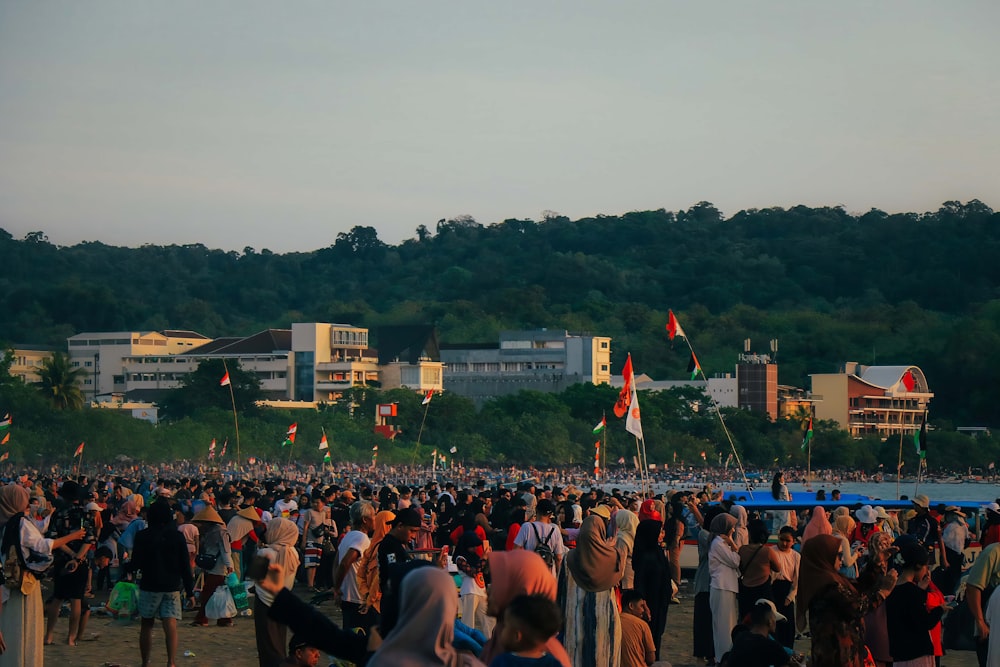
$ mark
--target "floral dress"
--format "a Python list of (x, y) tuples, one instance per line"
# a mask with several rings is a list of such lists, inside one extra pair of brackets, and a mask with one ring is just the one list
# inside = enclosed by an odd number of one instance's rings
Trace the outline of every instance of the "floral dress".
[(880, 606), (884, 600), (876, 588), (861, 594), (852, 586), (837, 583), (830, 585), (816, 594), (810, 602), (808, 612), (809, 624), (812, 634), (811, 667), (864, 667), (866, 657), (864, 616)]

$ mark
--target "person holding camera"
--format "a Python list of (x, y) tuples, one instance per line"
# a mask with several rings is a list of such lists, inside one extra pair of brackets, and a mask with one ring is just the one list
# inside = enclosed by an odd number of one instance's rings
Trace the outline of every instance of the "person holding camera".
[(53, 644), (55, 628), (62, 603), (66, 600), (70, 600), (70, 610), (68, 644), (74, 647), (84, 634), (89, 616), (89, 607), (83, 604), (88, 579), (87, 554), (96, 541), (97, 535), (96, 525), (85, 509), (85, 503), (92, 497), (89, 491), (73, 480), (68, 480), (60, 487), (58, 494), (67, 504), (54, 514), (50, 522), (49, 538), (58, 539), (84, 529), (84, 537), (64, 544), (54, 551), (54, 592), (46, 608), (46, 622), (45, 645)]

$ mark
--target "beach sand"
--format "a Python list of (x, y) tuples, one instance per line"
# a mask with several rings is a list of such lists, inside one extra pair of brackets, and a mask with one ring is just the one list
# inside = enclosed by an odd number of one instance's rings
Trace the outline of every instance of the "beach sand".
[[(45, 664), (59, 667), (102, 667), (108, 665), (136, 667), (141, 664), (139, 649), (139, 623), (115, 620), (102, 616), (92, 615), (86, 635), (99, 635), (94, 641), (85, 641), (75, 647), (65, 645), (67, 618), (61, 617), (56, 630), (56, 644), (45, 647)], [(256, 667), (257, 659), (252, 618), (238, 617), (233, 628), (188, 626), (195, 612), (186, 612), (179, 628), (178, 667)], [(692, 635), (693, 598), (688, 584), (681, 590), (681, 604), (671, 606), (662, 648), (662, 658), (676, 667), (703, 667), (704, 663), (691, 656)], [(975, 654), (971, 652), (951, 652), (942, 659), (944, 667), (977, 667)], [(153, 636), (153, 665), (166, 665), (166, 658), (162, 630), (157, 623)], [(340, 613), (331, 600), (318, 607), (339, 625)], [(796, 642), (796, 651), (808, 654), (809, 648), (808, 640)], [(306, 599), (311, 597), (305, 587), (296, 587), (295, 592)], [(92, 605), (104, 604), (106, 594), (91, 601)], [(185, 658), (185, 651), (195, 654)], [(329, 662), (321, 659), (321, 666)]]

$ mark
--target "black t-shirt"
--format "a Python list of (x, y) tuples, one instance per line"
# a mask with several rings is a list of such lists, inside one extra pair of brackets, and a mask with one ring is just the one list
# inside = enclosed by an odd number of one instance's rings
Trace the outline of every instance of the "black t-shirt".
[(940, 537), (938, 522), (928, 513), (923, 513), (910, 520), (908, 527), (908, 534), (913, 536), (926, 547), (930, 548), (935, 546), (939, 543)]
[[(97, 538), (95, 522), (82, 505), (70, 504), (54, 513), (50, 521), (47, 536), (54, 539), (68, 535), (82, 528), (87, 532), (83, 541), (78, 540), (68, 543), (67, 547), (74, 551), (78, 551), (84, 542), (95, 543)], [(53, 553), (58, 558), (70, 558), (61, 548)]]
[(776, 640), (748, 631), (744, 631), (736, 636), (731, 650), (729, 664), (741, 667), (779, 667), (789, 664), (790, 658), (787, 652)]
[(392, 565), (410, 560), (410, 556), (407, 549), (406, 545), (390, 533), (386, 535), (380, 543), (378, 549), (378, 559), (380, 586), (383, 591), (386, 588), (385, 583), (386, 579), (389, 575), (389, 571)]

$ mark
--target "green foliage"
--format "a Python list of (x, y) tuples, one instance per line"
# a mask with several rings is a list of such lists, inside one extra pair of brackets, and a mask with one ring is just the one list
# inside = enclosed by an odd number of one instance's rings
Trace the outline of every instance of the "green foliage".
[[(247, 414), (256, 411), (256, 402), (264, 398), (259, 379), (252, 374), (244, 371), (236, 360), (229, 360), (225, 366), (222, 359), (209, 359), (201, 362), (196, 370), (183, 378), (180, 387), (171, 391), (161, 403), (161, 417), (168, 420), (174, 420), (193, 416), (205, 409), (233, 410), (234, 401), (237, 414)], [(232, 387), (219, 385), (226, 373), (227, 364)]]
[(78, 385), (85, 372), (82, 368), (73, 368), (67, 355), (57, 351), (51, 357), (44, 358), (38, 371), (40, 379), (39, 390), (58, 410), (78, 410), (83, 407), (84, 397)]

